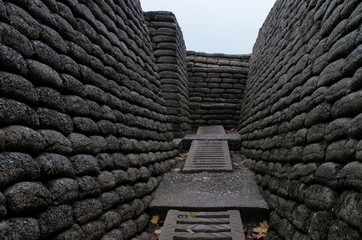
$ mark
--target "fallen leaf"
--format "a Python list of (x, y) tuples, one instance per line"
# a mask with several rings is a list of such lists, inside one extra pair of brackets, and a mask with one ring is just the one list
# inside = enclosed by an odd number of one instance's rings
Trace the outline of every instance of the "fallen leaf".
[(196, 218), (196, 214), (194, 213), (189, 213), (187, 216), (187, 218)]
[(176, 168), (172, 169), (173, 172), (177, 172), (176, 173), (181, 171), (181, 168)]
[(190, 233), (194, 233), (192, 230), (188, 229), (185, 230)]
[(261, 228), (265, 230), (266, 233), (268, 231), (270, 227), (267, 221), (265, 219), (260, 225)]
[(260, 234), (253, 235), (253, 238), (258, 240), (259, 239), (263, 239), (268, 235), (265, 233), (258, 233)]
[(154, 215), (151, 220), (150, 222), (153, 224), (157, 224), (160, 218), (159, 215)]
[(232, 127), (229, 131), (232, 133), (237, 132), (237, 129), (233, 128)]
[(268, 232), (270, 226), (269, 225), (267, 221), (266, 220), (262, 222), (259, 227), (255, 228), (253, 228), (253, 232), (256, 234), (253, 234), (253, 237), (257, 239), (265, 238), (267, 236), (267, 232)]
[(246, 160), (245, 160), (240, 164), (245, 164), (246, 162)]
[(158, 229), (153, 232), (156, 234), (161, 234), (162, 230), (162, 228)]
[(156, 234), (156, 240), (159, 240), (160, 239), (161, 231), (162, 233), (162, 228), (158, 229), (153, 232)]
[(249, 169), (245, 169), (245, 170), (242, 171), (248, 173), (251, 171)]

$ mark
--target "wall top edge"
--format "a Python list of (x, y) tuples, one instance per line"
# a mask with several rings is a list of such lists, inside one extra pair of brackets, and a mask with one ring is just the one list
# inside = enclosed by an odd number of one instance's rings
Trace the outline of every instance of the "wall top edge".
[(191, 56), (192, 55), (196, 56), (213, 57), (230, 58), (250, 58), (251, 56), (251, 54), (233, 54), (215, 53), (209, 53), (201, 52), (191, 51), (187, 51), (187, 55)]

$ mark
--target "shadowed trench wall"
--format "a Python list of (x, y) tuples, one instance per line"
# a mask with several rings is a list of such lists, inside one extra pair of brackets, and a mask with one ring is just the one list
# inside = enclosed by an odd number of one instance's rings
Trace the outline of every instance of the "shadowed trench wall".
[(171, 123), (171, 128), (175, 138), (181, 138), (192, 130), (196, 130), (200, 126), (205, 126), (218, 124), (222, 125), (227, 129), (236, 128), (240, 115), (240, 105), (244, 91), (249, 68), (249, 63), (250, 55), (209, 54), (190, 51), (186, 51), (186, 48), (181, 29), (174, 14), (170, 12), (158, 11), (153, 12), (145, 12), (145, 17), (150, 34), (156, 60), (159, 71), (161, 86), (166, 105), (166, 111)]
[(199, 126), (218, 125), (223, 125), (225, 129), (237, 128), (238, 123), (240, 116), (240, 106), (243, 96), (249, 70), (249, 63), (250, 55), (207, 54), (188, 51), (187, 54), (187, 67), (189, 79), (189, 99), (190, 117), (192, 124), (192, 128), (196, 130)]
[(145, 13), (147, 23), (138, 0), (37, 0), (0, 1), (0, 236), (6, 239), (150, 239), (143, 231), (149, 220), (145, 212), (162, 175), (176, 162), (177, 150), (172, 140), (199, 125), (221, 124), (228, 128), (236, 125), (238, 119), (242, 143), (242, 152), (247, 158), (247, 164), (256, 174), (256, 179), (271, 209), (270, 222), (272, 230), (268, 239), (360, 239), (362, 235), (362, 66), (362, 3), (357, 0), (308, 0), (302, 1), (278, 0), (260, 31), (252, 55), (229, 55), (186, 52), (180, 28), (173, 14), (168, 12)]
[[(0, 0), (0, 200), (0, 239), (88, 239), (130, 239), (140, 233), (148, 224), (148, 217), (144, 212), (152, 199), (151, 194), (158, 184), (158, 177), (173, 165), (178, 154), (172, 141), (173, 137), (169, 130), (169, 121), (165, 114), (164, 102), (160, 86), (158, 71), (143, 14), (138, 0), (102, 0), (88, 1), (67, 0), (55, 1), (51, 0), (35, 1), (20, 0), (4, 1)], [(149, 239), (142, 235), (137, 239)]]
[(246, 92), (241, 111), (240, 133), (242, 137), (242, 153), (248, 158), (247, 165), (257, 174), (256, 178), (271, 209), (270, 222), (272, 229), (269, 239), (326, 239), (330, 240), (345, 239), (361, 239), (362, 233), (362, 91), (362, 2), (353, 0), (343, 1), (304, 1), (278, 0), (261, 29), (252, 54)]
[(145, 18), (150, 34), (155, 57), (159, 71), (161, 86), (166, 105), (166, 111), (171, 123), (171, 129), (175, 138), (181, 138), (191, 130), (189, 106), (189, 84), (187, 72), (186, 53), (186, 48), (181, 29), (174, 14), (169, 12), (156, 11), (158, 12), (145, 12)]

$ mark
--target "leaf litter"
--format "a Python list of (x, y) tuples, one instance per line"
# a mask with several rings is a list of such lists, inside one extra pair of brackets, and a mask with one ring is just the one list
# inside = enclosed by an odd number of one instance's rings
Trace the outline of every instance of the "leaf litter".
[(247, 240), (268, 240), (268, 232), (270, 227), (267, 221), (266, 220), (260, 223), (259, 223), (259, 227), (258, 224), (258, 223), (250, 223), (245, 226), (244, 225), (244, 230), (246, 237)]

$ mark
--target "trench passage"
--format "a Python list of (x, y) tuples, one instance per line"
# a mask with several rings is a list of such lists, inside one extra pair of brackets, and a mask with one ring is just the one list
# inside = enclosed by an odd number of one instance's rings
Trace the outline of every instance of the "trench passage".
[[(194, 212), (191, 218), (189, 216), (190, 212), (184, 212), (176, 210), (169, 210), (167, 215), (160, 240), (192, 239), (227, 240), (245, 240), (240, 212), (236, 210), (232, 210), (207, 212)], [(208, 172), (232, 172), (232, 166), (228, 144), (226, 140), (219, 140), (206, 139), (202, 140), (193, 140), (183, 169), (183, 173)], [(225, 134), (225, 129), (221, 125), (198, 128), (197, 135), (212, 134)]]

